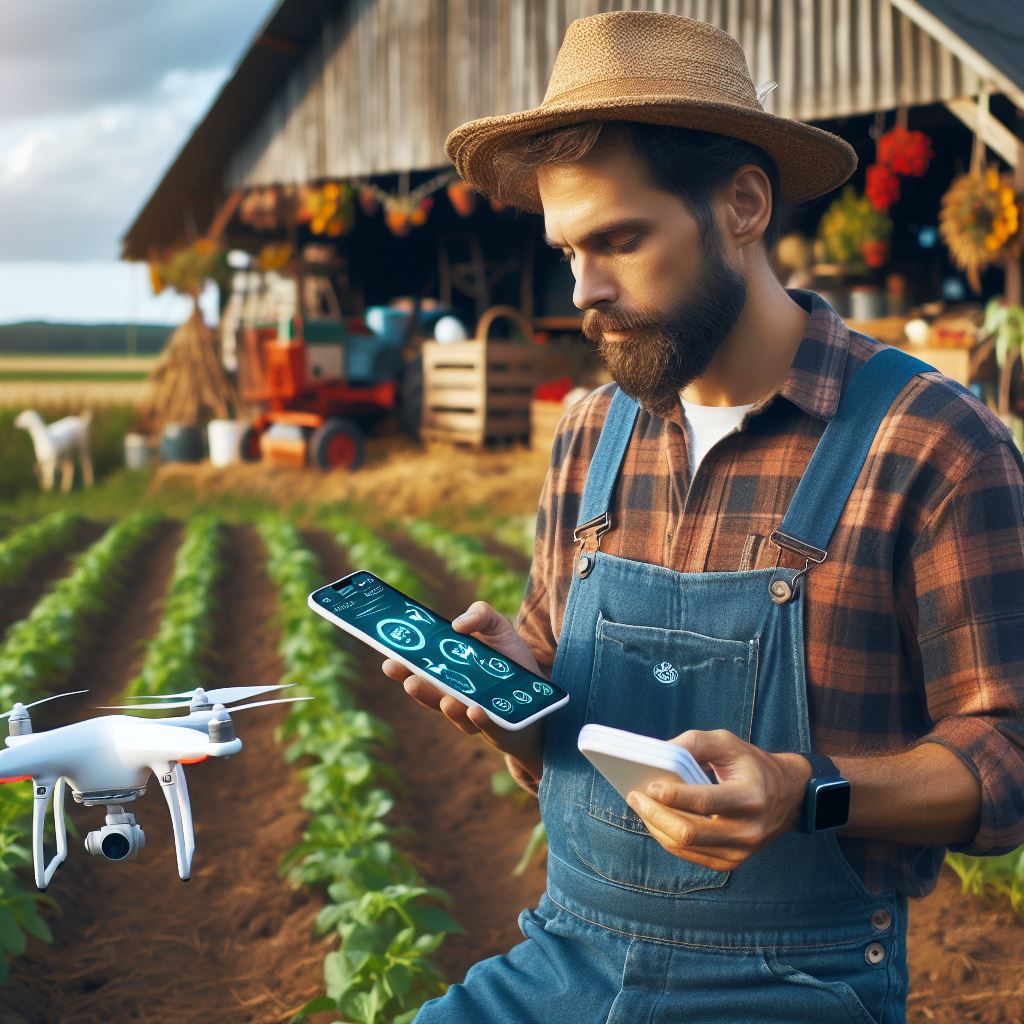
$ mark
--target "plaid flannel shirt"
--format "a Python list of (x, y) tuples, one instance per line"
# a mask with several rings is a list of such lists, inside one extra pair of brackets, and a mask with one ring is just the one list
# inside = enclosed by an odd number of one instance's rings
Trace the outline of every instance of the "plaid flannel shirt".
[[(953, 848), (976, 854), (1005, 852), (1024, 842), (1024, 462), (1005, 424), (982, 402), (959, 391), (938, 371), (912, 378), (882, 421), (866, 461), (829, 544), (827, 560), (806, 575), (805, 632), (808, 706), (813, 749), (837, 756), (901, 752), (921, 742), (938, 742), (958, 754), (981, 783), (981, 828), (970, 842)], [(852, 331), (817, 294), (793, 289), (788, 293), (810, 313), (805, 335), (783, 384), (749, 409), (737, 432), (723, 437), (707, 454), (691, 481), (682, 403), (663, 419), (640, 411), (611, 502), (613, 528), (601, 540), (601, 551), (683, 572), (737, 571), (781, 565), (803, 568), (802, 560), (766, 540), (780, 521), (848, 380), (882, 344)], [(606, 384), (566, 411), (558, 427), (539, 505), (533, 562), (517, 624), (546, 674), (551, 672), (574, 565), (573, 532), (590, 462), (617, 384)], [(894, 887), (914, 897), (933, 889), (945, 849), (839, 836), (844, 853), (872, 892)], [(521, 784), (534, 790), (537, 783), (514, 771)]]

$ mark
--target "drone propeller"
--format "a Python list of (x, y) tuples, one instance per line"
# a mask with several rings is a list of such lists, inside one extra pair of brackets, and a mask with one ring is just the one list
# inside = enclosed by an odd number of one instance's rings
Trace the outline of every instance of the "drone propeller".
[[(183, 707), (191, 707), (190, 702), (175, 702), (160, 704), (146, 704), (111, 706), (99, 706), (103, 709), (138, 711), (157, 710), (164, 710)], [(288, 703), (316, 699), (312, 697), (306, 696), (302, 697), (295, 697), (281, 698), (263, 701), (226, 708), (229, 714), (245, 709), (273, 704)], [(206, 711), (211, 709), (201, 709)]]
[(157, 695), (144, 695), (128, 698), (140, 701), (163, 700), (185, 700), (185, 705), (165, 705), (169, 706), (188, 706), (198, 691), (205, 694), (207, 700), (211, 705), (215, 703), (228, 703), (232, 701), (246, 699), (266, 692), (289, 687), (296, 684), (274, 684), (272, 685), (258, 685), (225, 687), (206, 690), (199, 688), (187, 692)]
[(310, 696), (282, 698), (254, 702), (224, 709), (230, 714), (233, 714), (238, 711), (252, 708), (277, 704), (289, 703), (312, 700), (316, 698)]
[[(46, 697), (26, 705), (22, 705), (23, 709), (28, 709), (49, 701), (75, 695), (90, 692), (87, 690), (79, 690)], [(0, 720), (8, 718), (13, 714), (15, 709), (14, 708), (4, 713), (0, 714)]]

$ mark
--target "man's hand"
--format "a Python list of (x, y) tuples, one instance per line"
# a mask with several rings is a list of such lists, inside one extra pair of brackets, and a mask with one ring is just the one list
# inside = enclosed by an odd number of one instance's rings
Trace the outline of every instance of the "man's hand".
[(629, 803), (652, 835), (672, 855), (721, 871), (730, 871), (797, 824), (811, 772), (807, 760), (796, 754), (770, 754), (745, 742), (726, 730), (704, 731), (690, 730), (671, 740), (688, 750), (701, 765), (711, 765), (720, 782), (716, 785), (651, 783), (647, 793), (630, 792)]
[[(510, 731), (496, 725), (479, 706), (469, 707), (454, 697), (440, 690), (422, 676), (411, 674), (407, 666), (393, 659), (383, 661), (382, 669), (390, 678), (403, 683), (405, 691), (424, 707), (440, 712), (465, 734), (481, 733), (494, 747), (517, 760), (530, 775), (539, 780), (542, 772), (544, 719), (522, 730)], [(476, 601), (453, 622), (453, 628), (460, 633), (472, 634), (489, 646), (541, 677), (541, 670), (531, 649), (509, 621), (486, 602)]]

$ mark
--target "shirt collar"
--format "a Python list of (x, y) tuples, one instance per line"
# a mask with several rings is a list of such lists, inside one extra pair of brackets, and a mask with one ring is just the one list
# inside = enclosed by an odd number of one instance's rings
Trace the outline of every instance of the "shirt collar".
[[(804, 336), (784, 380), (771, 392), (757, 400), (744, 418), (744, 422), (763, 411), (780, 395), (793, 403), (805, 412), (827, 422), (835, 415), (841, 394), (849, 347), (849, 329), (832, 307), (818, 294), (810, 290), (788, 288), (786, 293), (809, 313)], [(666, 417), (682, 427), (684, 419), (681, 402), (675, 404)]]
[(790, 288), (786, 292), (809, 313), (804, 336), (785, 379), (777, 390), (757, 403), (752, 412), (758, 411), (779, 393), (809, 414), (826, 421), (830, 420), (836, 413), (841, 395), (850, 342), (849, 328), (831, 306), (819, 295), (813, 291)]

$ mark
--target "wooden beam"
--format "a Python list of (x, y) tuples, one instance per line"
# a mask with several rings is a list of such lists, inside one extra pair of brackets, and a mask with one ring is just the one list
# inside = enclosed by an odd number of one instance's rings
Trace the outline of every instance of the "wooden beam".
[(891, 4), (909, 18), (924, 31), (975, 71), (983, 78), (988, 79), (1019, 107), (1024, 108), (1024, 91), (944, 22), (925, 8), (916, 0), (890, 0)]
[(224, 230), (236, 211), (242, 197), (242, 189), (234, 189), (215, 215), (207, 231), (206, 237), (212, 241), (219, 241)]
[[(1018, 166), (1018, 157), (1021, 141), (1003, 124), (990, 115), (984, 119), (984, 126), (982, 130), (982, 141), (1005, 161), (1012, 169)], [(952, 100), (946, 101), (945, 106), (973, 132), (977, 134), (979, 130), (979, 115), (978, 104), (972, 99), (962, 97)]]
[(264, 33), (255, 42), (255, 46), (271, 50), (291, 58), (298, 57), (302, 52), (302, 47), (293, 41), (285, 38)]

